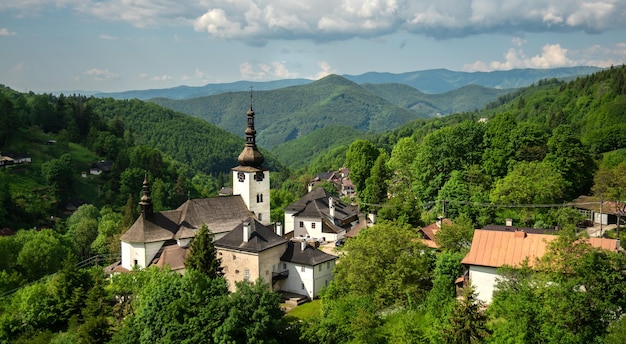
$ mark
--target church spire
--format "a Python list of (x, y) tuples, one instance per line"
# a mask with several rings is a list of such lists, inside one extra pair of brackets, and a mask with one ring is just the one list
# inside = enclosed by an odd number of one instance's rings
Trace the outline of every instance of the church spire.
[(143, 189), (143, 194), (139, 203), (141, 210), (141, 215), (145, 218), (143, 219), (148, 219), (152, 218), (153, 212), (153, 205), (151, 201), (151, 191), (150, 186), (147, 180), (147, 170), (145, 173), (142, 189)]
[(247, 127), (245, 131), (246, 138), (246, 142), (243, 150), (238, 158), (238, 163), (242, 166), (260, 167), (264, 163), (264, 158), (262, 154), (258, 149), (256, 145), (256, 131), (254, 128), (254, 116), (255, 114), (252, 107), (252, 90), (251, 88), (250, 97), (250, 108), (247, 113)]

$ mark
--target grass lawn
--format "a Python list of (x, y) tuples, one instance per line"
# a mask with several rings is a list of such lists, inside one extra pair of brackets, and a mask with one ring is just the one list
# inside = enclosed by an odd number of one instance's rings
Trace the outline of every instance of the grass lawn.
[(304, 321), (308, 320), (313, 319), (320, 316), (321, 312), (321, 300), (313, 300), (313, 301), (305, 303), (294, 308), (288, 312), (285, 316), (289, 321)]

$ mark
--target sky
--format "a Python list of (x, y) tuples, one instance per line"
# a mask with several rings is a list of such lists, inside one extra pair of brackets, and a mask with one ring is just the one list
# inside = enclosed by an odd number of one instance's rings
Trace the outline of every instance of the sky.
[(192, 86), (239, 81), (265, 81), (295, 78), (318, 79), (329, 74), (357, 75), (369, 72), (401, 73), (440, 68), (466, 72), (577, 66), (607, 67), (626, 63), (626, 0), (262, 0), (0, 0), (0, 83), (20, 92), (93, 91), (109, 92), (166, 88), (183, 85)]

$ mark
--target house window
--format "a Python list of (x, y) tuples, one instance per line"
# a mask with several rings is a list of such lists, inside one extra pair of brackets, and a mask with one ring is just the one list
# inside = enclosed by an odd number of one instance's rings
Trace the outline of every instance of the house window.
[(283, 270), (286, 270), (287, 268), (286, 263), (283, 263)]
[(305, 290), (303, 289), (305, 289), (305, 285), (303, 282), (301, 285), (301, 289)]
[(322, 270), (322, 266), (320, 263), (318, 270), (319, 271), (321, 272)]
[(316, 228), (316, 223), (314, 222), (311, 223), (311, 228), (314, 229)]
[(256, 195), (257, 203), (262, 203), (263, 201), (263, 194), (258, 194)]
[(325, 286), (328, 286), (328, 280), (325, 281)]
[(303, 266), (305, 265), (301, 266), (301, 272), (305, 272), (305, 266)]
[(134, 266), (138, 265), (138, 260), (135, 259), (134, 262)]
[(330, 262), (331, 261), (327, 262), (327, 269), (330, 269)]
[(249, 281), (250, 276), (250, 272), (249, 269), (246, 268), (244, 271), (244, 279), (246, 282)]
[(304, 225), (303, 221), (300, 221), (299, 223), (299, 227), (302, 228), (304, 227)]

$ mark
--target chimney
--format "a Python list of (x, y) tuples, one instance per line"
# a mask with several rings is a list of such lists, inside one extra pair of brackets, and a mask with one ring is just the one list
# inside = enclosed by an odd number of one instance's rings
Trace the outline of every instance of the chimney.
[(248, 242), (250, 237), (250, 222), (244, 222), (243, 225), (243, 240), (244, 242)]
[(277, 222), (275, 225), (276, 233), (277, 235), (282, 237), (283, 235), (282, 228), (282, 224), (281, 222)]
[(304, 251), (306, 248), (307, 244), (306, 240), (302, 240), (300, 243), (301, 249), (301, 251)]
[(521, 230), (520, 230), (517, 228), (516, 228), (514, 233), (514, 237), (517, 238), (525, 238), (526, 236), (526, 235), (525, 231)]
[(333, 200), (332, 196), (331, 198), (330, 196), (328, 200), (329, 208), (329, 213), (332, 220), (334, 220), (335, 216), (335, 208)]
[(505, 221), (505, 225), (508, 227), (511, 227), (513, 224), (513, 220), (511, 218), (507, 218)]
[(436, 223), (437, 227), (440, 228), (442, 227), (442, 223), (444, 218), (443, 216), (439, 216), (438, 218), (437, 216)]

